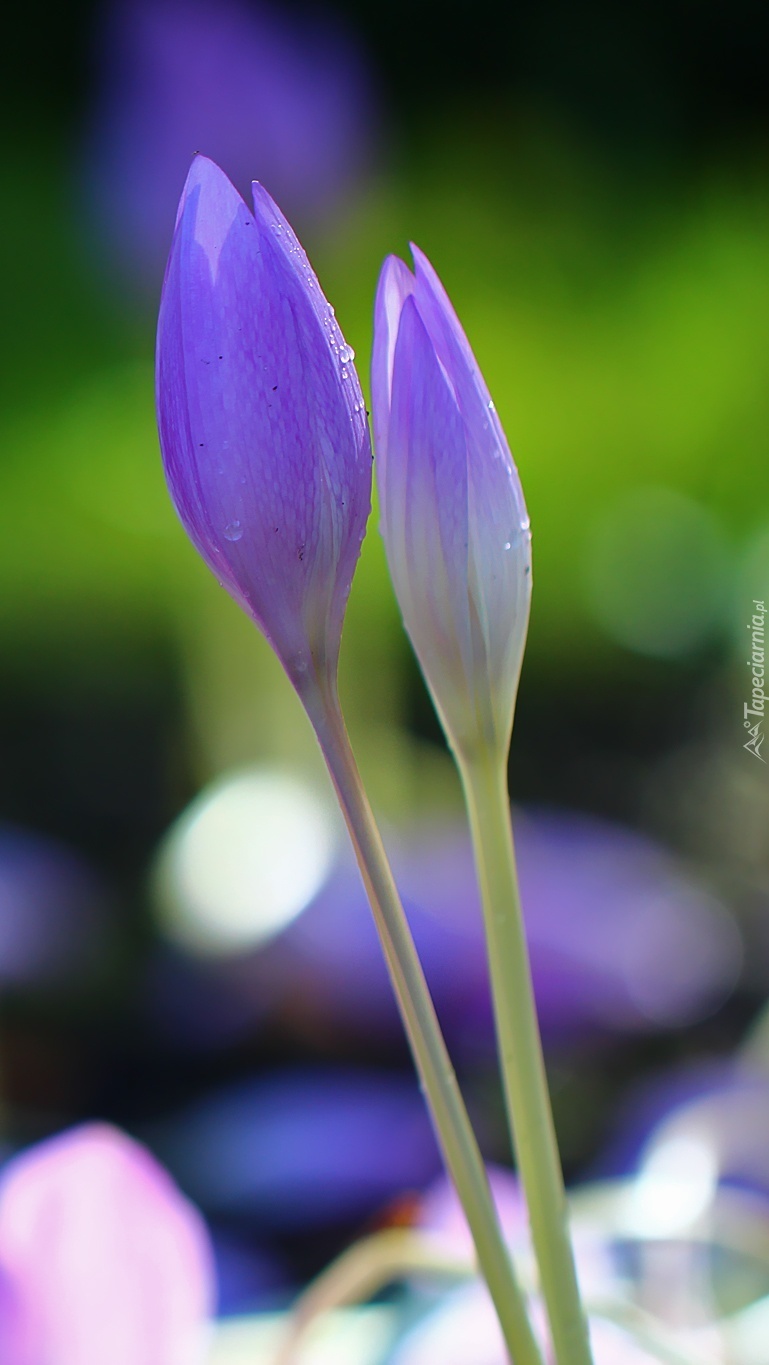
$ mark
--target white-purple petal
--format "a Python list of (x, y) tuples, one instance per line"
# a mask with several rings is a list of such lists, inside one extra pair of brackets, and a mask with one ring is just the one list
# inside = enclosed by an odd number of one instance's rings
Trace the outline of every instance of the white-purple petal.
[(403, 262), (395, 256), (388, 256), (382, 268), (375, 303), (375, 319), (371, 374), (372, 390), (372, 417), (379, 472), (383, 474), (386, 468), (394, 357), (401, 312), (406, 299), (414, 290), (414, 278)]
[[(492, 400), (454, 310), (429, 261), (413, 246), (416, 270), (413, 276), (397, 257), (385, 261), (377, 294), (372, 372), (373, 415), (382, 508), (382, 528), (395, 589), (411, 639), (441, 716), (453, 742), (463, 749), (480, 741), (503, 745), (508, 741), (528, 619), (531, 585), (530, 532), (521, 485)], [(423, 329), (415, 353), (413, 314)], [(446, 536), (447, 527), (462, 528), (462, 535)], [(405, 329), (412, 338), (407, 346), (400, 341)], [(431, 405), (433, 431), (425, 414)], [(430, 397), (420, 401), (419, 387)], [(409, 391), (410, 408), (402, 396)]]
[[(497, 1318), (485, 1286), (473, 1282), (446, 1295), (437, 1307), (412, 1328), (390, 1358), (390, 1365), (467, 1365), (507, 1365), (509, 1355), (505, 1348)], [(590, 1324), (591, 1344), (595, 1365), (659, 1365), (658, 1360), (622, 1330), (605, 1321), (593, 1320)], [(534, 1324), (539, 1337), (546, 1337), (541, 1306), (538, 1302), (533, 1305)]]
[[(468, 547), (468, 460), (463, 427), (450, 389), (412, 297), (407, 299), (402, 310), (394, 359), (388, 449), (383, 486), (391, 573), (406, 625), (434, 693), (451, 686), (460, 656), (460, 692), (472, 685), (473, 646), (463, 583), (467, 577)], [(429, 615), (431, 628), (428, 635), (421, 629), (424, 615)]]

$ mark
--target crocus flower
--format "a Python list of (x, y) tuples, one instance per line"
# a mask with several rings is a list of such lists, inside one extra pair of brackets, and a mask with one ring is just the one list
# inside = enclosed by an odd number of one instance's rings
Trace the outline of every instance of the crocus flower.
[(4, 1365), (144, 1365), (198, 1365), (206, 1353), (213, 1294), (213, 1274), (210, 1247), (202, 1219), (145, 1149), (107, 1125), (86, 1125), (44, 1142), (8, 1162), (0, 1180), (0, 1357)]
[(373, 419), (384, 536), (391, 576), (406, 626), (441, 719), (455, 749), (474, 751), (479, 744), (508, 745), (528, 618), (530, 595), (530, 532), (520, 482), (495, 408), (455, 312), (431, 264), (414, 246), (415, 275), (395, 256), (385, 261), (377, 293), (372, 368)]
[(345, 606), (370, 507), (370, 447), (363, 399), (348, 347), (294, 232), (264, 189), (255, 183), (253, 215), (220, 169), (203, 156), (195, 158), (182, 197), (161, 302), (157, 348), (157, 403), (161, 448), (171, 495), (187, 532), (215, 575), (266, 635), (300, 693), (308, 682), (328, 680), (335, 672)]

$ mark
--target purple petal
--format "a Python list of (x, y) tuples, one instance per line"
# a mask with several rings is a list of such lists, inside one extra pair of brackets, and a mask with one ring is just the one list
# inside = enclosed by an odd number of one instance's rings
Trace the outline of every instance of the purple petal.
[[(730, 994), (739, 975), (742, 948), (733, 918), (689, 869), (639, 834), (612, 823), (557, 811), (517, 810), (514, 819), (522, 895), (540, 1022), (547, 1040), (572, 1042), (602, 1033), (677, 1027), (710, 1015)], [(317, 1019), (380, 1036), (398, 1028), (398, 1019), (357, 869), (344, 863), (330, 879), (315, 902), (252, 961), (245, 974), (258, 998), (281, 999), (283, 1010), (301, 1009), (304, 1023)], [(484, 938), (472, 849), (466, 827), (453, 823), (413, 826), (393, 851), (396, 875), (445, 1032), (466, 1055), (491, 1048), (493, 1036)]]
[(326, 1068), (283, 1072), (226, 1087), (195, 1104), (166, 1126), (161, 1140), (188, 1187), (208, 1209), (227, 1218), (256, 1219), (261, 1227), (296, 1230), (368, 1217), (406, 1190), (420, 1189), (435, 1178), (441, 1159), (418, 1087), (412, 1079), (357, 1069)]
[(107, 918), (104, 892), (90, 868), (69, 848), (33, 831), (9, 824), (0, 824), (0, 981), (4, 984), (34, 980), (42, 982), (64, 978), (91, 968), (106, 947)]
[[(508, 743), (528, 618), (531, 586), (530, 533), (520, 482), (496, 412), (466, 338), (440, 282), (423, 254), (413, 247), (417, 275), (412, 277), (402, 262), (390, 257), (383, 268), (377, 297), (372, 372), (373, 409), (382, 509), (382, 526), (393, 583), (409, 634), (446, 728), (460, 749), (479, 735)], [(418, 316), (424, 333), (416, 342), (412, 313)], [(441, 413), (438, 432), (426, 429)]]
[(149, 281), (161, 276), (175, 207), (175, 188), (184, 178), (192, 148), (205, 147), (218, 163), (229, 167), (235, 184), (245, 189), (256, 174), (291, 213), (306, 222), (338, 208), (375, 157), (376, 115), (367, 62), (352, 32), (325, 13), (301, 12), (252, 0), (111, 0), (97, 34), (98, 88), (87, 145), (87, 188), (104, 227), (100, 237), (110, 251), (119, 250)]
[(438, 705), (452, 709), (454, 689), (461, 695), (472, 686), (473, 642), (467, 603), (468, 523), (467, 453), (465, 435), (453, 396), (414, 301), (410, 296), (403, 305), (394, 357), (388, 448), (382, 485), (382, 499), (391, 574), (404, 621)]
[(375, 317), (371, 372), (372, 396), (372, 415), (380, 481), (386, 479), (386, 469), (394, 358), (401, 312), (406, 299), (414, 290), (414, 277), (402, 261), (393, 255), (385, 260), (380, 276), (375, 301)]
[(482, 637), (482, 656), (475, 660), (476, 669), (495, 679), (502, 694), (498, 709), (505, 715), (513, 707), (528, 616), (531, 585), (529, 521), (517, 472), (499, 419), (478, 365), (448, 297), (434, 269), (419, 248), (412, 244), (416, 273), (415, 298), (432, 343), (450, 381), (467, 435), (469, 524), (469, 592)]
[(335, 667), (345, 606), (370, 506), (370, 452), (361, 390), (337, 325), (294, 235), (262, 187), (256, 187), (254, 217), (219, 168), (200, 156), (194, 161), (184, 192), (162, 299), (158, 336), (157, 390), (160, 437), (169, 488), (185, 528), (212, 571), (268, 637), (294, 682), (326, 659)]
[(0, 1185), (0, 1269), (11, 1296), (11, 1355), (2, 1357), (5, 1365), (138, 1365), (193, 1365), (202, 1360), (207, 1342), (206, 1322), (212, 1309), (212, 1261), (207, 1235), (201, 1218), (147, 1151), (110, 1126), (89, 1124), (31, 1149), (7, 1164)]

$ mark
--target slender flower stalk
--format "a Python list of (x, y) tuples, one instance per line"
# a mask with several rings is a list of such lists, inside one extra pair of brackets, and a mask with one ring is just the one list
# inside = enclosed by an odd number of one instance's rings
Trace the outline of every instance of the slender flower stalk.
[(533, 1238), (556, 1358), (560, 1365), (589, 1365), (591, 1358), (585, 1319), (581, 1306), (569, 1230), (564, 1185), (545, 1072), (518, 885), (507, 788), (506, 754), (490, 751), (468, 762), (460, 760), (459, 766), (469, 815), (482, 900), (505, 1100), (520, 1175), (524, 1187)]
[(506, 781), (506, 763), (528, 620), (531, 585), (530, 532), (520, 481), (492, 401), (458, 319), (432, 266), (416, 247), (414, 275), (394, 256), (385, 262), (377, 294), (372, 374), (374, 425), (384, 535), (391, 575), (406, 625), (462, 777), (482, 895), (497, 1035), (510, 1132), (524, 1188), (557, 1365), (590, 1365), (591, 1354), (568, 1229), (563, 1182), (546, 1081), (515, 870)]
[(183, 194), (160, 310), (157, 357), (158, 422), (166, 476), (180, 519), (210, 568), (271, 642), (312, 722), (339, 798), (371, 903), (399, 1005), (441, 1150), (473, 1233), (480, 1269), (488, 1284), (514, 1365), (541, 1365), (541, 1359), (496, 1214), (484, 1168), (387, 860), (352, 754), (337, 699), (337, 666), (344, 611), (370, 505), (371, 456), (364, 407), (352, 357), (306, 258), (289, 225), (263, 189), (255, 185), (253, 216), (220, 170), (204, 158), (195, 159)]
[(404, 1025), (444, 1159), (468, 1221), (482, 1274), (489, 1288), (514, 1365), (541, 1365), (541, 1356), (527, 1316), (523, 1295), (517, 1284), (493, 1203), (483, 1162), (461, 1094), (376, 823), (361, 780), (336, 697), (320, 699), (319, 706), (308, 698), (307, 707), (345, 819), (372, 909)]

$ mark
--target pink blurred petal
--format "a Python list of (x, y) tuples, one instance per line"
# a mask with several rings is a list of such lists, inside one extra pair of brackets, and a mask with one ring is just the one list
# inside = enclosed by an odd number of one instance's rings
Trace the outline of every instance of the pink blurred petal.
[[(440, 1176), (427, 1191), (420, 1204), (418, 1226), (440, 1238), (447, 1250), (458, 1256), (473, 1258), (473, 1245), (465, 1217), (455, 1191), (445, 1176)], [(608, 1296), (619, 1288), (619, 1280), (609, 1245), (591, 1228), (574, 1222), (571, 1229), (581, 1290), (586, 1298)], [(517, 1258), (530, 1250), (527, 1210), (522, 1190), (516, 1176), (505, 1167), (489, 1166), (488, 1171), (492, 1193), (506, 1241)]]
[[(446, 1297), (438, 1308), (412, 1329), (392, 1357), (390, 1365), (483, 1365), (508, 1365), (508, 1359), (496, 1317), (486, 1290), (480, 1283), (473, 1283)], [(607, 1323), (591, 1321), (591, 1336), (595, 1365), (659, 1365), (659, 1361), (629, 1338), (625, 1333)], [(535, 1304), (533, 1316), (534, 1325), (542, 1338), (544, 1331), (541, 1310)]]
[[(454, 1187), (445, 1176), (440, 1176), (428, 1190), (421, 1202), (418, 1223), (421, 1228), (439, 1236), (458, 1255), (465, 1255), (470, 1259), (473, 1254), (473, 1244), (468, 1226)], [(489, 1180), (505, 1237), (510, 1246), (518, 1249), (527, 1236), (528, 1219), (525, 1203), (517, 1178), (509, 1171), (500, 1167), (489, 1167)]]
[(5, 1325), (2, 1365), (179, 1365), (194, 1365), (203, 1359), (208, 1340), (207, 1322), (213, 1306), (213, 1269), (208, 1237), (202, 1218), (146, 1150), (108, 1125), (85, 1125), (35, 1147), (9, 1162), (0, 1181), (0, 1331)]

